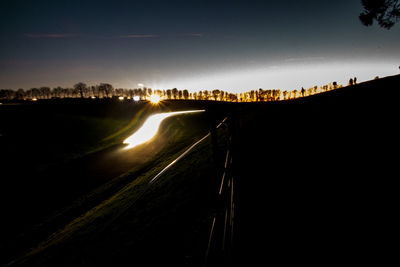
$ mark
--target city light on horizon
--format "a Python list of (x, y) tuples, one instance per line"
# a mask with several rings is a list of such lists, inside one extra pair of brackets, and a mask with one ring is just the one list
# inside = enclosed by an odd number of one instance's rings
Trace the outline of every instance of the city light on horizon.
[(251, 90), (266, 89), (277, 89), (290, 91), (317, 86), (322, 86), (334, 82), (345, 85), (347, 84), (350, 78), (357, 77), (359, 82), (372, 80), (376, 77), (382, 77), (394, 75), (399, 73), (398, 65), (394, 62), (373, 62), (367, 63), (363, 62), (345, 63), (336, 63), (321, 63), (287, 66), (258, 67), (243, 69), (238, 68), (237, 70), (215, 73), (211, 73), (200, 75), (198, 74), (191, 78), (179, 79), (172, 81), (162, 88), (149, 86), (150, 88), (163, 89), (177, 88), (180, 89), (186, 89), (192, 92), (203, 90), (211, 90), (218, 89), (234, 93), (243, 93)]
[[(114, 88), (135, 89), (151, 88), (157, 90), (164, 90), (176, 88), (180, 90), (186, 89), (192, 93), (204, 90), (210, 90), (218, 89), (233, 93), (243, 93), (252, 90), (265, 89), (277, 89), (291, 91), (309, 87), (320, 86), (334, 82), (345, 85), (347, 84), (350, 78), (357, 77), (359, 82), (371, 80), (377, 76), (382, 77), (394, 75), (399, 73), (399, 67), (396, 61), (373, 61), (367, 62), (363, 61), (347, 62), (311, 62), (299, 64), (282, 64), (259, 66), (242, 66), (228, 70), (214, 71), (207, 71), (205, 70), (186, 74), (177, 73), (168, 79), (164, 78), (155, 78), (144, 83), (136, 83), (134, 74), (128, 78), (116, 80), (110, 80), (109, 82)], [(31, 86), (25, 86), (10, 88), (14, 90), (21, 88), (25, 90), (47, 86), (51, 88), (61, 87), (70, 88), (79, 81), (61, 83), (51, 82), (36, 83)], [(88, 81), (81, 81), (91, 85), (99, 84), (92, 80)]]

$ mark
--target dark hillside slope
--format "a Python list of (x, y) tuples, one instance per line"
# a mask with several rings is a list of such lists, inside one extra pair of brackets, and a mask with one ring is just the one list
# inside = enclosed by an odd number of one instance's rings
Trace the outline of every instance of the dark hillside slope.
[(386, 235), (394, 207), (395, 146), (398, 141), (396, 136), (399, 108), (396, 97), (400, 82), (399, 75), (356, 85), (301, 99), (248, 106), (238, 113), (239, 132), (236, 153), (239, 185), (236, 197), (236, 224), (237, 230), (234, 262), (239, 266), (267, 262), (321, 264), (366, 260), (381, 260), (383, 250), (390, 251), (381, 237)]

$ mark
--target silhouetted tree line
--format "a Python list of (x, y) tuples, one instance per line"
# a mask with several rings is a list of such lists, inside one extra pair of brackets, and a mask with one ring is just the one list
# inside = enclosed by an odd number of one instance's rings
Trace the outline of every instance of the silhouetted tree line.
[(257, 90), (253, 90), (241, 93), (232, 93), (217, 89), (213, 90), (205, 90), (194, 92), (190, 92), (186, 89), (180, 91), (176, 88), (164, 90), (145, 88), (125, 89), (119, 88), (115, 89), (111, 84), (106, 83), (102, 83), (98, 85), (89, 86), (84, 83), (80, 82), (69, 88), (56, 87), (54, 88), (47, 87), (33, 88), (27, 90), (21, 89), (16, 90), (6, 89), (0, 89), (0, 100), (29, 100), (46, 99), (69, 98), (117, 98), (147, 100), (154, 94), (158, 95), (163, 100), (203, 100), (216, 101), (239, 102), (255, 102), (276, 101), (290, 99), (312, 95), (341, 87), (335, 82), (320, 87), (316, 86), (306, 89), (287, 91), (282, 91), (278, 89), (266, 90), (261, 88)]

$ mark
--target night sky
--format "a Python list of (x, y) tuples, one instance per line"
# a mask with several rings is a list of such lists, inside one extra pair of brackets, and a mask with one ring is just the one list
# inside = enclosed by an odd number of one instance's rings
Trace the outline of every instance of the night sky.
[(70, 87), (79, 81), (92, 85), (106, 82), (113, 84), (115, 88), (137, 88), (139, 83), (155, 89), (173, 88), (195, 90), (216, 88), (235, 92), (261, 88), (266, 89), (296, 89), (326, 84), (333, 81), (346, 85), (350, 77), (357, 76), (359, 81), (374, 79), (375, 75), (385, 76), (399, 73), (400, 57), (400, 25), (395, 25), (390, 31), (377, 26), (365, 27), (359, 21), (358, 16), (362, 10), (360, 0), (319, 1), (315, 0), (257, 1), (223, 1), (219, 0), (151, 1), (83, 1), (14, 1), (3, 0), (0, 5), (0, 88), (23, 89), (44, 86), (57, 86)]

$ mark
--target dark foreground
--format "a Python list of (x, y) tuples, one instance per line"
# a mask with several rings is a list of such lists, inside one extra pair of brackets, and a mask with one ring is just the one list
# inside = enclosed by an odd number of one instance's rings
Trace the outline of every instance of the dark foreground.
[[(140, 176), (126, 179), (127, 189), (104, 201), (95, 212), (88, 213), (74, 224), (67, 225), (63, 232), (12, 263), (11, 266), (157, 266), (161, 264), (175, 266), (251, 266), (300, 264), (315, 265), (373, 262), (382, 264), (395, 249), (389, 245), (392, 221), (395, 215), (395, 152), (398, 107), (395, 96), (400, 83), (399, 75), (301, 99), (270, 103), (227, 104), (209, 105), (206, 118), (212, 127), (227, 116), (226, 124), (186, 157), (128, 209), (111, 223), (109, 219), (141, 190), (140, 181), (151, 178), (163, 164), (157, 160), (154, 169)], [(232, 233), (223, 228), (226, 202), (218, 193), (224, 168), (227, 146), (233, 159), (229, 167), (230, 183), (225, 182), (226, 188), (233, 188), (234, 211)], [(176, 153), (168, 154), (168, 163), (182, 150), (177, 149)], [(210, 239), (211, 225), (216, 217), (215, 227)]]
[[(240, 120), (237, 148), (238, 169), (237, 217), (236, 215), (237, 231), (233, 253), (233, 265), (238, 266), (281, 265), (294, 264), (321, 265), (370, 262), (381, 264), (390, 259), (389, 255), (393, 252), (393, 247), (389, 244), (397, 195), (394, 188), (397, 173), (394, 153), (396, 140), (398, 106), (396, 97), (400, 82), (400, 77), (396, 76), (294, 101), (282, 102), (255, 108), (250, 115), (251, 119)], [(386, 92), (392, 98), (384, 98)]]

